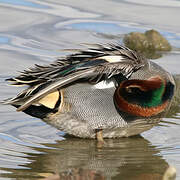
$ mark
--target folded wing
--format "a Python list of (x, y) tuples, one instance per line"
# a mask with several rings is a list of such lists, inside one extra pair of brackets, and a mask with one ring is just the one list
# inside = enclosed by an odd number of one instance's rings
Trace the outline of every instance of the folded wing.
[(139, 69), (144, 66), (148, 62), (144, 58), (135, 52), (121, 45), (116, 45), (110, 44), (105, 46), (103, 45), (94, 45), (90, 48), (86, 50), (78, 50), (78, 52), (61, 59), (59, 59), (55, 62), (47, 66), (43, 66), (37, 65), (33, 68), (22, 72), (19, 77), (12, 78), (7, 80), (13, 83), (12, 85), (22, 86), (23, 85), (28, 85), (28, 88), (23, 91), (13, 98), (5, 101), (5, 103), (10, 104), (21, 102), (21, 106), (16, 111), (22, 111), (29, 107), (29, 106), (43, 98), (49, 94), (54, 92), (57, 90), (69, 85), (71, 83), (82, 80), (91, 81), (95, 79), (96, 83), (100, 81), (104, 78), (108, 79), (115, 75), (121, 74), (123, 76), (127, 79), (131, 76), (131, 74)]

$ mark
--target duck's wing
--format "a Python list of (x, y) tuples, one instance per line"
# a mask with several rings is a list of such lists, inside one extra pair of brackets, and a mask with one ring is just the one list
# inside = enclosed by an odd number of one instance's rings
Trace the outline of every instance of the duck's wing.
[(107, 44), (109, 45), (95, 45), (87, 50), (82, 50), (77, 53), (70, 55), (63, 59), (59, 59), (54, 63), (47, 66), (42, 66), (36, 65), (36, 67), (25, 71), (19, 76), (15, 78), (7, 79), (15, 85), (29, 85), (29, 87), (15, 97), (5, 102), (11, 104), (18, 101), (23, 101), (22, 105), (16, 111), (22, 111), (48, 94), (60, 89), (65, 86), (78, 80), (85, 79), (90, 82), (92, 79), (96, 79), (96, 82), (100, 81), (104, 77), (109, 78), (115, 75), (120, 74), (128, 79), (132, 73), (144, 66), (147, 62), (144, 58), (135, 52), (126, 47), (119, 45)]

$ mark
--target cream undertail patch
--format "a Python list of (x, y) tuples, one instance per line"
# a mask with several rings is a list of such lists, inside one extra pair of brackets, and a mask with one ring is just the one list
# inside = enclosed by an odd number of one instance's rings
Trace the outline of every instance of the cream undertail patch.
[(40, 99), (38, 103), (39, 103), (51, 109), (54, 109), (58, 100), (59, 100), (59, 91), (54, 91), (56, 92), (51, 93), (44, 97), (45, 98)]

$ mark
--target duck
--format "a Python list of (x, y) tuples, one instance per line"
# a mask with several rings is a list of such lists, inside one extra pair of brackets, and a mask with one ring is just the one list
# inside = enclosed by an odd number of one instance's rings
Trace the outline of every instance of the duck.
[(14, 97), (3, 101), (4, 104), (9, 104), (17, 108), (17, 111), (21, 111), (27, 114), (40, 119), (69, 135), (82, 138), (89, 138), (96, 139), (101, 142), (106, 138), (114, 138), (127, 137), (137, 135), (152, 128), (153, 126), (157, 125), (164, 116), (171, 103), (175, 88), (175, 83), (172, 75), (157, 64), (147, 59), (137, 52), (130, 49), (122, 45), (109, 43), (110, 44), (92, 44), (84, 49), (74, 49), (73, 53), (59, 58), (51, 64), (45, 65), (40, 65), (36, 64), (32, 67), (21, 72), (18, 76), (7, 79), (13, 86), (27, 86), (23, 90)]

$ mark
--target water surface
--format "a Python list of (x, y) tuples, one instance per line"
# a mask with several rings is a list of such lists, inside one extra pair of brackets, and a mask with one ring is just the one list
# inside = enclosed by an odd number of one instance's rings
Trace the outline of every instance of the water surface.
[[(121, 0), (99, 0), (98, 2), (94, 0), (88, 1), (80, 0), (76, 1), (68, 0), (46, 0), (42, 1), (38, 0), (0, 0), (0, 54), (1, 58), (0, 63), (0, 100), (13, 96), (22, 89), (9, 87), (4, 79), (17, 74), (17, 72), (31, 66), (36, 63), (41, 64), (52, 62), (58, 57), (67, 54), (61, 49), (74, 48), (79, 48), (81, 43), (93, 43), (122, 42), (123, 34), (135, 31), (143, 32), (152, 28), (161, 32), (169, 41), (173, 47), (172, 51), (164, 54), (156, 62), (172, 73), (176, 78), (178, 90), (179, 90), (180, 78), (180, 50), (180, 23), (176, 20), (179, 16), (180, 6), (180, 1), (160, 0), (153, 1)], [(180, 92), (177, 91), (174, 101), (170, 110), (164, 118), (160, 125), (144, 133), (140, 136), (113, 140), (106, 140), (106, 145), (102, 148), (98, 148), (97, 143), (93, 140), (86, 140), (75, 138), (64, 138), (64, 132), (59, 131), (36, 118), (29, 117), (23, 113), (17, 113), (13, 107), (0, 105), (0, 113), (1, 117), (0, 124), (0, 179), (41, 179), (48, 176), (55, 177), (61, 179), (77, 178), (102, 180), (107, 179), (129, 179), (127, 180), (161, 179), (165, 171), (169, 165), (174, 166), (177, 170), (177, 179), (180, 179), (180, 132)]]

